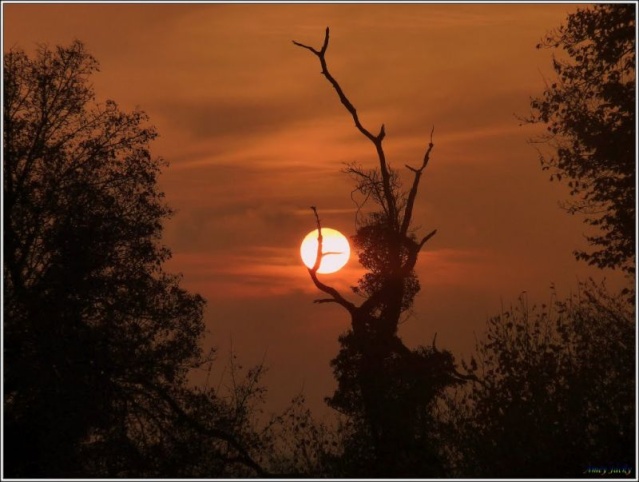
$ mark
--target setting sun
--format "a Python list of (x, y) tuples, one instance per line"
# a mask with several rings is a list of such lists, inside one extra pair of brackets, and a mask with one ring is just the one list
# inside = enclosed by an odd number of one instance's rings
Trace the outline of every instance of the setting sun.
[[(319, 268), (317, 272), (322, 274), (333, 273), (339, 270), (348, 262), (350, 255), (350, 247), (347, 238), (338, 231), (330, 228), (322, 228), (323, 243), (322, 250), (324, 254)], [(300, 251), (303, 262), (309, 269), (313, 267), (317, 257), (318, 239), (317, 241), (318, 231), (314, 230), (307, 235), (302, 242)]]

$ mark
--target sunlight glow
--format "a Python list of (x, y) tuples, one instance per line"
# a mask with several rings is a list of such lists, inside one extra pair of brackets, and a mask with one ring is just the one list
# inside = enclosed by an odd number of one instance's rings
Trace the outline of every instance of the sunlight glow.
[[(324, 254), (319, 268), (317, 272), (322, 274), (333, 273), (341, 269), (348, 261), (350, 257), (350, 247), (347, 238), (338, 231), (330, 228), (322, 228), (323, 243), (322, 250)], [(300, 251), (303, 262), (309, 269), (313, 267), (316, 260), (318, 243), (317, 237), (319, 232), (315, 229), (305, 237), (301, 245)]]

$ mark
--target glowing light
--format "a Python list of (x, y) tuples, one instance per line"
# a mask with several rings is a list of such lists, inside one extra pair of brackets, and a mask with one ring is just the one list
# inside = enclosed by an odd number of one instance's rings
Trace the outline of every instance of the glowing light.
[[(323, 240), (322, 245), (322, 250), (323, 254), (320, 266), (317, 272), (322, 274), (333, 273), (341, 269), (348, 261), (350, 257), (350, 247), (347, 238), (337, 230), (329, 228), (321, 228)], [(302, 242), (300, 250), (302, 261), (309, 268), (313, 267), (317, 257), (318, 239), (318, 231), (314, 230), (307, 235)]]

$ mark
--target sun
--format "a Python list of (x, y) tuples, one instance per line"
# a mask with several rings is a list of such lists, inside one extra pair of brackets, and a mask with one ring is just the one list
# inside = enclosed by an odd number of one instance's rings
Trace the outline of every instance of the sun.
[[(350, 247), (347, 238), (337, 230), (329, 228), (322, 228), (322, 234), (323, 238), (322, 247), (323, 257), (319, 268), (317, 272), (324, 274), (337, 272), (347, 263), (350, 257)], [(302, 260), (309, 269), (313, 267), (316, 261), (318, 244), (318, 231), (314, 230), (307, 235), (302, 242), (300, 250)]]

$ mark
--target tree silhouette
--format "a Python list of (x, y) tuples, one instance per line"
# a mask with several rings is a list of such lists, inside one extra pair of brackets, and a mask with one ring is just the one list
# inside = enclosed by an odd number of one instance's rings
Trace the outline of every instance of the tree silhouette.
[(385, 127), (381, 126), (378, 134), (373, 134), (362, 125), (356, 110), (328, 69), (326, 55), (329, 42), (329, 31), (327, 27), (323, 44), (320, 50), (295, 41), (295, 45), (310, 51), (319, 59), (323, 74), (335, 90), (342, 104), (350, 114), (358, 131), (372, 143), (379, 163), (375, 169), (367, 170), (354, 164), (345, 169), (355, 180), (357, 191), (375, 204), (374, 210), (358, 220), (357, 233), (352, 238), (361, 263), (368, 271), (353, 290), (365, 298), (359, 306), (348, 300), (334, 288), (322, 282), (317, 275), (323, 254), (322, 247), (321, 222), (317, 210), (313, 207), (319, 234), (318, 253), (315, 266), (309, 269), (310, 276), (316, 287), (329, 296), (315, 301), (319, 303), (337, 303), (350, 313), (352, 328), (340, 337), (341, 350), (332, 363), (338, 386), (333, 396), (327, 400), (330, 406), (352, 418), (358, 428), (355, 441), (344, 456), (350, 460), (350, 465), (341, 476), (436, 476), (442, 474), (442, 465), (431, 446), (429, 432), (431, 424), (430, 406), (435, 398), (444, 388), (465, 378), (457, 372), (451, 352), (438, 350), (435, 345), (411, 350), (404, 345), (396, 332), (401, 318), (411, 306), (420, 286), (414, 270), (420, 250), (436, 233), (436, 229), (419, 239), (413, 231), (412, 221), (414, 205), (422, 175), (428, 164), (433, 147), (432, 136), (419, 167), (405, 166), (413, 174), (409, 189), (403, 188), (399, 173), (388, 164), (383, 147)]
[[(624, 297), (609, 294), (604, 286), (591, 282), (581, 284), (578, 293), (564, 300), (555, 297), (549, 305), (529, 306), (526, 296), (522, 295), (517, 305), (489, 320), (486, 335), (477, 345), (476, 358), (471, 359), (469, 370), (477, 375), (478, 381), (462, 387), (457, 399), (450, 399), (448, 441), (449, 457), (456, 462), (455, 477), (553, 478), (589, 476), (589, 470), (618, 470), (634, 476), (636, 403), (635, 398), (635, 312)], [(607, 475), (595, 472), (593, 476)]]
[[(158, 135), (142, 111), (124, 112), (112, 101), (97, 105), (89, 79), (99, 66), (78, 40), (67, 47), (40, 47), (33, 59), (17, 48), (4, 54), (4, 269), (4, 466), (8, 477), (157, 476), (158, 462), (180, 433), (199, 434), (201, 442), (222, 446), (208, 455), (225, 465), (230, 459), (253, 473), (264, 474), (232, 433), (211, 425), (221, 404), (186, 387), (187, 370), (207, 361), (198, 344), (204, 328), (202, 319), (203, 299), (180, 288), (178, 276), (165, 273), (161, 265), (171, 254), (160, 242), (163, 220), (171, 213), (155, 183), (163, 161), (150, 155), (148, 144)], [(192, 411), (204, 405), (209, 408), (208, 421)]]
[(551, 172), (551, 179), (566, 180), (574, 201), (567, 205), (568, 213), (584, 213), (586, 223), (601, 230), (601, 234), (588, 236), (588, 241), (596, 250), (589, 252), (580, 251), (575, 253), (577, 257), (601, 268), (620, 268), (629, 273), (635, 273), (635, 195), (636, 173), (635, 156), (636, 59), (635, 48), (636, 30), (635, 7), (627, 4), (603, 4), (588, 7), (568, 16), (566, 25), (548, 34), (537, 48), (561, 48), (568, 59), (553, 59), (553, 67), (558, 79), (546, 87), (543, 96), (531, 99), (533, 113), (527, 122), (547, 124), (548, 135), (542, 139), (556, 151), (556, 155), (549, 157), (541, 156), (542, 168)]

